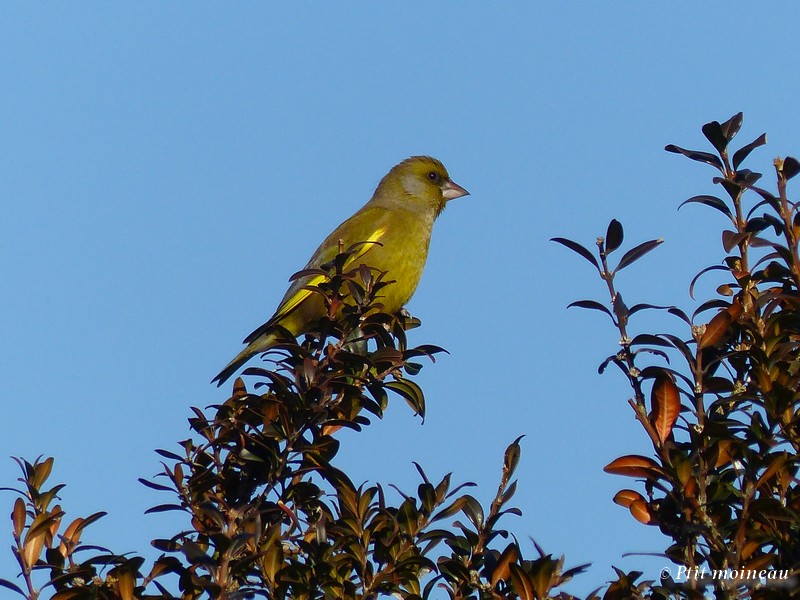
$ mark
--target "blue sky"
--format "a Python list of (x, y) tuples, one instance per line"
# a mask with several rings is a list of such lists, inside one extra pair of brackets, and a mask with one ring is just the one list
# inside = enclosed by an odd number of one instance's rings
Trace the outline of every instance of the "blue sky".
[[(110, 514), (86, 532), (85, 541), (156, 556), (148, 541), (179, 528), (171, 515), (143, 516), (144, 509), (168, 499), (136, 483), (160, 470), (155, 448), (171, 448), (188, 434), (189, 405), (210, 405), (226, 397), (208, 382), (239, 348), (240, 339), (271, 315), (292, 273), (302, 267), (321, 238), (366, 201), (383, 174), (407, 155), (437, 155), (471, 196), (453, 202), (437, 222), (425, 276), (408, 308), (424, 322), (411, 341), (442, 345), (450, 351), (417, 378), (428, 394), (428, 417), (423, 427), (400, 400), (366, 432), (342, 435), (341, 463), (354, 479), (416, 487), (415, 460), (435, 479), (452, 470), (456, 481), (476, 481), (478, 497), (487, 504), (495, 490), (505, 445), (525, 433), (516, 502), (524, 516), (504, 523), (533, 551), (528, 536), (572, 565), (592, 561), (593, 568), (566, 589), (583, 595), (612, 577), (611, 564), (656, 575), (666, 559), (621, 556), (627, 552), (662, 552), (670, 542), (610, 501), (616, 491), (633, 483), (601, 472), (619, 454), (648, 453), (648, 443), (626, 402), (630, 392), (615, 371), (598, 377), (596, 365), (617, 347), (616, 335), (601, 316), (564, 308), (574, 299), (606, 297), (587, 263), (548, 239), (563, 235), (591, 245), (612, 217), (623, 221), (628, 245), (661, 236), (667, 243), (618, 278), (625, 301), (692, 306), (686, 286), (695, 272), (722, 257), (717, 213), (695, 206), (675, 210), (690, 195), (712, 192), (711, 170), (663, 151), (665, 143), (700, 147), (702, 123), (745, 111), (740, 145), (767, 131), (770, 145), (754, 154), (748, 166), (769, 173), (773, 156), (800, 153), (796, 109), (800, 88), (795, 71), (799, 9), (793, 5), (665, 3), (421, 3), (120, 3), (21, 3), (5, 4), (0, 25), (0, 189), (0, 372), (4, 430), (0, 442), (0, 486), (11, 485), (19, 473), (9, 456), (55, 455), (54, 480), (68, 483), (61, 496), (69, 518), (105, 509)], [(0, 577), (14, 574), (9, 521), (0, 521)], [(0, 516), (10, 513), (12, 494), (0, 494)], [(631, 328), (668, 327), (647, 317)]]

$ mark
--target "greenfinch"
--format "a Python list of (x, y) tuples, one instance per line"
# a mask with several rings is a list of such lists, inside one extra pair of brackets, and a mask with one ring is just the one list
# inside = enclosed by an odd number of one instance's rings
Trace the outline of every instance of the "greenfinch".
[[(440, 215), (448, 201), (469, 194), (466, 190), (452, 181), (442, 162), (427, 156), (414, 156), (403, 161), (394, 167), (383, 177), (370, 200), (359, 210), (335, 229), (314, 252), (305, 269), (317, 269), (334, 258), (342, 249), (362, 242), (344, 269), (366, 264), (387, 273), (386, 278), (395, 282), (386, 287), (380, 300), (386, 313), (395, 314), (409, 301), (417, 287), (425, 265), (434, 221)], [(326, 314), (324, 303), (320, 296), (305, 287), (320, 284), (324, 277), (320, 275), (307, 275), (293, 281), (272, 317), (243, 340), (247, 346), (211, 381), (221, 385), (252, 357), (267, 350), (278, 341), (276, 327), (280, 326), (297, 336), (309, 330), (312, 325)]]

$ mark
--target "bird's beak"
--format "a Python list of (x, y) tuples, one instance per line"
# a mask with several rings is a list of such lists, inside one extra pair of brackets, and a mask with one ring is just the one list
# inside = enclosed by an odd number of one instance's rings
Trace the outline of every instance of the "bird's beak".
[(454, 182), (449, 180), (442, 186), (443, 196), (447, 201), (464, 196), (469, 195), (468, 191)]

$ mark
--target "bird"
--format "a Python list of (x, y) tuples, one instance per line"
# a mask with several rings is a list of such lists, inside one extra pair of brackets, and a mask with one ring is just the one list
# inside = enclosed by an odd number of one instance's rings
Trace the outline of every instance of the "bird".
[[(357, 247), (344, 266), (344, 270), (366, 264), (386, 273), (387, 280), (395, 281), (384, 289), (381, 299), (384, 313), (392, 314), (401, 310), (415, 292), (426, 262), (433, 224), (449, 201), (470, 194), (467, 190), (451, 180), (447, 170), (439, 160), (429, 156), (412, 156), (397, 164), (382, 178), (369, 201), (328, 235), (313, 254), (304, 269), (318, 269), (333, 259), (344, 248)], [(273, 316), (244, 339), (246, 346), (211, 382), (220, 386), (251, 358), (270, 349), (279, 339), (278, 329), (283, 327), (296, 337), (306, 332), (326, 313), (322, 298), (307, 287), (320, 284), (325, 276), (310, 274), (294, 279)]]

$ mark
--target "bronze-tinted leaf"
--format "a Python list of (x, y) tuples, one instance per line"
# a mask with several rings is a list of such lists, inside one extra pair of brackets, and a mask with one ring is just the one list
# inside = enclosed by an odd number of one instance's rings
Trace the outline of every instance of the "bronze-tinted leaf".
[(18, 497), (15, 501), (12, 513), (13, 534), (17, 537), (21, 537), (23, 532), (26, 521), (26, 508), (25, 503), (21, 497)]
[(605, 239), (605, 250), (607, 254), (609, 254), (618, 248), (622, 244), (624, 237), (624, 232), (621, 223), (615, 219), (612, 219), (608, 226)]
[(515, 543), (510, 543), (502, 553), (499, 558), (491, 576), (491, 584), (493, 588), (501, 581), (507, 581), (510, 575), (510, 564), (516, 563), (519, 557), (519, 552)]
[(504, 455), (504, 469), (508, 474), (509, 477), (516, 469), (518, 465), (521, 453), (519, 443), (523, 436), (520, 436), (506, 448)]
[[(22, 547), (21, 557), (26, 569), (32, 569), (40, 557), (44, 545), (45, 539), (46, 529), (42, 527), (35, 529), (36, 523), (36, 519), (25, 537)], [(50, 519), (44, 519), (41, 523), (49, 524)], [(44, 516), (40, 515), (36, 518)]]
[(608, 473), (632, 477), (638, 477), (652, 480), (656, 480), (664, 476), (664, 472), (660, 465), (650, 458), (638, 455), (626, 455), (616, 459), (607, 465), (603, 470)]
[(136, 581), (134, 574), (129, 569), (124, 569), (115, 573), (117, 577), (117, 586), (119, 595), (122, 600), (134, 600), (134, 592)]
[(420, 387), (412, 381), (403, 379), (385, 383), (385, 387), (394, 391), (403, 397), (411, 407), (417, 415), (421, 416), (424, 421), (425, 414), (425, 402), (423, 393)]
[(783, 176), (787, 181), (796, 176), (800, 171), (800, 162), (796, 159), (792, 157), (786, 157), (783, 162), (782, 172)]
[(702, 204), (713, 208), (723, 213), (733, 221), (733, 216), (729, 207), (723, 200), (715, 196), (707, 195), (697, 195), (686, 200), (679, 205), (679, 209), (687, 204), (694, 203)]
[(698, 349), (701, 350), (716, 345), (722, 341), (732, 323), (738, 319), (742, 312), (743, 308), (740, 301), (737, 298), (729, 307), (719, 312), (706, 326), (705, 330), (698, 343)]
[(521, 600), (537, 600), (537, 598), (534, 585), (530, 577), (521, 566), (515, 563), (510, 563), (509, 567), (514, 588), (517, 594)]
[(702, 130), (703, 134), (719, 153), (721, 153), (727, 148), (728, 140), (723, 132), (721, 125), (718, 121), (713, 121), (703, 125)]
[(716, 177), (711, 180), (715, 183), (722, 186), (733, 201), (736, 201), (740, 197), (746, 186), (744, 186), (738, 182), (732, 181), (726, 178)]
[(45, 459), (45, 460), (34, 465), (34, 474), (31, 483), (36, 489), (40, 489), (51, 473), (54, 460), (53, 456)]
[(651, 411), (649, 418), (662, 444), (668, 439), (679, 415), (681, 406), (679, 390), (672, 378), (664, 371), (654, 382), (651, 394)]
[(765, 470), (759, 478), (756, 484), (757, 488), (769, 483), (772, 477), (781, 470), (786, 468), (788, 457), (784, 451), (773, 456), (768, 467)]
[(739, 166), (750, 153), (755, 149), (766, 144), (767, 139), (766, 134), (763, 134), (752, 142), (744, 146), (735, 152), (732, 159), (732, 164), (734, 169), (738, 169)]
[(726, 252), (730, 252), (734, 248), (743, 240), (747, 238), (747, 234), (743, 233), (739, 233), (732, 231), (726, 230), (722, 232), (722, 241), (723, 247)]
[(743, 113), (739, 112), (723, 123), (721, 125), (721, 130), (727, 141), (731, 141), (736, 135), (740, 129), (743, 122)]
[(663, 239), (655, 239), (642, 243), (625, 253), (614, 271), (617, 272), (634, 262), (652, 250), (663, 242)]
[(653, 518), (648, 505), (643, 499), (633, 501), (629, 507), (632, 516), (641, 523), (646, 524), (653, 524)]
[(576, 307), (601, 311), (611, 316), (613, 315), (610, 310), (604, 305), (599, 302), (591, 300), (581, 300), (570, 303), (567, 308)]
[(565, 238), (557, 237), (550, 240), (561, 244), (579, 254), (591, 263), (600, 271), (600, 267), (597, 260), (590, 251), (583, 246), (571, 240)]
[(681, 154), (692, 160), (705, 163), (713, 166), (724, 173), (724, 168), (720, 159), (716, 156), (710, 153), (685, 149), (672, 144), (665, 146), (665, 150), (669, 152)]
[(633, 502), (638, 500), (645, 501), (645, 498), (639, 493), (633, 490), (627, 489), (620, 490), (614, 497), (613, 501), (617, 504), (622, 506), (628, 508)]

